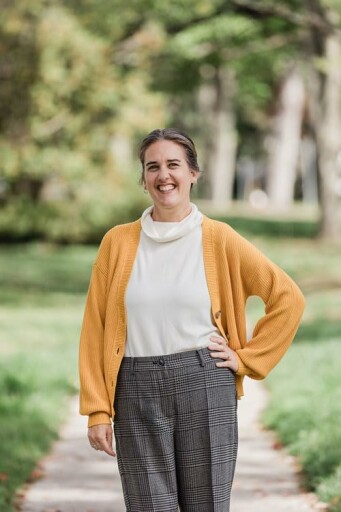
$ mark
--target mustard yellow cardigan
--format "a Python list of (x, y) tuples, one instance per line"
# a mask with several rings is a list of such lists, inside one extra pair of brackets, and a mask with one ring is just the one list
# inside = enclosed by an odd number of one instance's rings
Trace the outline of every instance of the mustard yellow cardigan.
[[(237, 387), (238, 399), (243, 395), (243, 379), (245, 375), (255, 379), (263, 379), (282, 357), (292, 341), (299, 326), (305, 303), (302, 293), (289, 276), (228, 225), (203, 215), (202, 232), (204, 265), (211, 302), (212, 317), (221, 334), (238, 355)], [(93, 266), (87, 297), (80, 338), (79, 355), (80, 395), (80, 414), (89, 416), (88, 426), (104, 423), (111, 423), (115, 415), (113, 403), (118, 372), (125, 350), (127, 314), (125, 304), (125, 292), (137, 251), (141, 227), (141, 218), (133, 222), (116, 226), (108, 231), (103, 238)], [(247, 298), (254, 295), (259, 296), (265, 304), (265, 313), (255, 326), (251, 340), (247, 342), (245, 308)]]

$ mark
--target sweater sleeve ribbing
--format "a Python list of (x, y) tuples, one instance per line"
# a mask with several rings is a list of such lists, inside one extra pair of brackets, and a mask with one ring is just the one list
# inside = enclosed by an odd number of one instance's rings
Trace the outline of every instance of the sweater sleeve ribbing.
[(300, 323), (304, 309), (305, 300), (301, 291), (292, 279), (279, 267), (270, 260), (249, 242), (241, 237), (240, 246), (240, 270), (243, 286), (245, 300), (250, 296), (255, 295), (261, 298), (265, 305), (265, 314), (258, 321), (253, 331), (252, 337), (243, 349), (236, 350), (239, 361), (238, 375), (247, 375), (255, 379), (263, 379), (281, 359), (293, 340)]

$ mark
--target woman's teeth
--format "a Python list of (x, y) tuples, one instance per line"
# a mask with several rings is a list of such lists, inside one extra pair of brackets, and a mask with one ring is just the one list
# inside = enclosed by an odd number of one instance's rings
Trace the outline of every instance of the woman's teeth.
[(163, 186), (159, 186), (158, 189), (163, 192), (165, 192), (175, 189), (175, 186), (173, 185), (167, 185)]

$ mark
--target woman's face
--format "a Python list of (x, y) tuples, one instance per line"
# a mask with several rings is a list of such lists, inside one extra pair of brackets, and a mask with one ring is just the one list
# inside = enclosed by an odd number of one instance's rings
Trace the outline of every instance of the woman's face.
[(172, 141), (166, 140), (160, 140), (150, 145), (145, 152), (144, 167), (144, 180), (145, 186), (154, 202), (153, 213), (153, 219), (162, 221), (166, 220), (167, 216), (173, 221), (182, 220), (189, 212), (190, 192), (191, 184), (196, 183), (198, 171), (189, 168), (187, 161), (184, 148), (180, 145)]

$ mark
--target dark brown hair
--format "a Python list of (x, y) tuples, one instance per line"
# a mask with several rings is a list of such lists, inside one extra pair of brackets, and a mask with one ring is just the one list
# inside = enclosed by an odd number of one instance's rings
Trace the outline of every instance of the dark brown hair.
[[(144, 169), (145, 153), (149, 146), (158, 141), (163, 140), (170, 140), (183, 147), (185, 151), (186, 161), (190, 169), (200, 172), (200, 169), (197, 160), (197, 152), (193, 141), (185, 132), (172, 128), (167, 128), (163, 129), (156, 129), (149, 133), (142, 141), (139, 148), (139, 156), (142, 166), (142, 173), (139, 182), (142, 186), (144, 182)], [(193, 184), (191, 184), (192, 189)]]

